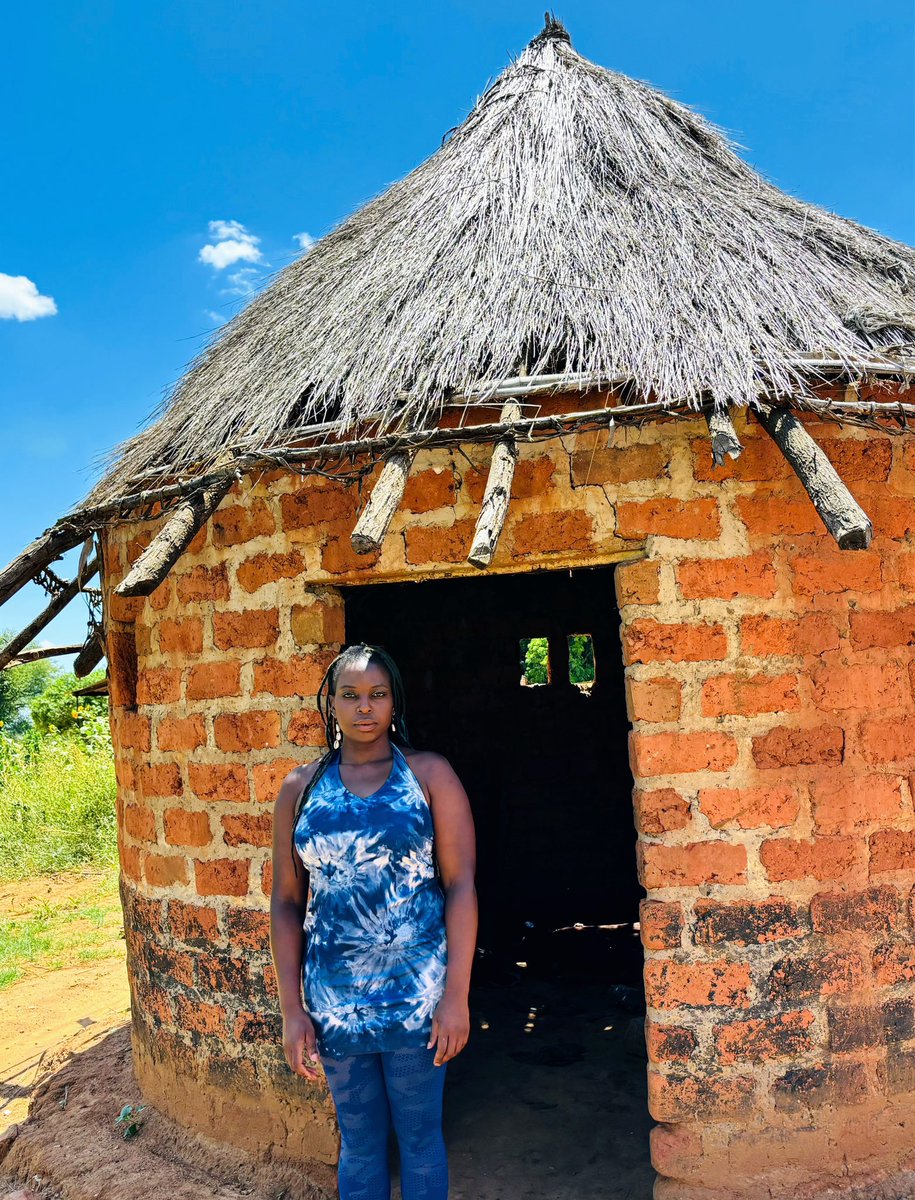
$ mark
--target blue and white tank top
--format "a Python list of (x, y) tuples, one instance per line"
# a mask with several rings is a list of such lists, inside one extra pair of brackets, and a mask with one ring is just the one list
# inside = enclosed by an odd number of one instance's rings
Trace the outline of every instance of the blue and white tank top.
[(432, 815), (421, 786), (400, 748), (392, 743), (392, 767), (386, 782), (367, 798), (360, 797), (345, 787), (340, 774), (338, 750), (302, 808), (294, 833), (296, 848), (310, 874), (311, 893), (303, 927), (307, 937), (302, 972), (304, 1002), (315, 1026), (318, 1050), (329, 1057), (424, 1046), (431, 1031), (432, 1015), (444, 991), (447, 959), (443, 891), (435, 870)]

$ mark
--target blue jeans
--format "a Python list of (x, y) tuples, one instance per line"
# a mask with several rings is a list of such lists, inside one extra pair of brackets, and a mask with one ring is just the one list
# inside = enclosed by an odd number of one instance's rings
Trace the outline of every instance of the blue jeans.
[(340, 1200), (390, 1200), (391, 1184), (388, 1160), (388, 1141), (392, 1125), (396, 1133), (400, 1155), (402, 1200), (448, 1200), (448, 1167), (442, 1128), (443, 1088), (447, 1064), (434, 1067), (435, 1048), (423, 1048), (356, 1054), (342, 1058), (320, 1057), (335, 1106), (341, 1135), (338, 1182)]

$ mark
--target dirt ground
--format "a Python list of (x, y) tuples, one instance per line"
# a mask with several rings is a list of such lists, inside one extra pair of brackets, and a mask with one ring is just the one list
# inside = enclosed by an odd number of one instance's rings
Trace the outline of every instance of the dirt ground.
[[(508, 978), (475, 986), (471, 995), (472, 1033), (468, 1046), (448, 1067), (445, 1094), (445, 1130), (454, 1200), (650, 1200), (653, 1174), (649, 1165), (644, 1046), (639, 1012), (605, 982), (558, 982), (514, 972)], [(243, 1153), (185, 1132), (152, 1108), (138, 1136), (126, 1142), (112, 1121), (124, 1104), (141, 1102), (131, 1070), (128, 985), (123, 960), (109, 960), (51, 972), (31, 971), (0, 997), (0, 1199), (25, 1186), (45, 1200), (324, 1200), (328, 1194), (268, 1163), (256, 1163)], [(30, 902), (28, 895), (0, 891), (0, 913)], [(40, 883), (39, 897), (53, 899), (54, 884)]]

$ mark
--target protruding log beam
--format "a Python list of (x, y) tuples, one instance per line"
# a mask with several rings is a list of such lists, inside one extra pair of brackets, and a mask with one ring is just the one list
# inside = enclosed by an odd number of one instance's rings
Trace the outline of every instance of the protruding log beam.
[(61, 593), (53, 599), (43, 612), (15, 637), (0, 649), (0, 669), (4, 668), (15, 659), (19, 657), (19, 653), (53, 620), (82, 589), (83, 585), (96, 574), (98, 567), (98, 558), (93, 558), (87, 566), (81, 577), (69, 582)]
[(372, 553), (381, 547), (391, 521), (402, 500), (411, 465), (415, 454), (413, 450), (395, 451), (387, 460), (351, 535), (351, 543), (355, 552), (361, 554)]
[(804, 486), (821, 518), (841, 549), (863, 549), (869, 547), (873, 534), (872, 523), (850, 492), (825, 454), (799, 420), (789, 410), (761, 405), (757, 411), (759, 421), (781, 450)]
[(147, 596), (161, 583), (188, 546), (199, 529), (204, 525), (234, 482), (234, 477), (230, 476), (215, 483), (211, 483), (189, 497), (179, 505), (115, 590), (117, 595), (123, 597)]
[[(489, 473), (479, 516), (467, 561), (483, 570), (490, 565), (501, 535), (509, 505), (518, 450), (516, 437), (508, 436), (498, 440), (495, 444)], [(500, 423), (519, 420), (522, 413), (518, 402), (512, 401), (505, 404), (501, 410)]]
[(14, 660), (8, 664), (9, 668), (20, 666), (47, 658), (64, 656), (79, 653), (83, 647), (77, 645), (70, 646), (55, 646), (26, 649), (19, 651)]
[(83, 678), (90, 674), (104, 657), (105, 650), (100, 631), (93, 630), (82, 647), (81, 647), (73, 665), (73, 673), (78, 678)]
[(705, 413), (711, 439), (713, 458), (716, 467), (723, 466), (726, 455), (736, 460), (744, 450), (737, 434), (728, 411), (724, 409), (715, 409)]
[(85, 539), (87, 531), (85, 524), (69, 524), (59, 523), (34, 540), (18, 557), (10, 562), (0, 573), (0, 606), (38, 574), (44, 568)]

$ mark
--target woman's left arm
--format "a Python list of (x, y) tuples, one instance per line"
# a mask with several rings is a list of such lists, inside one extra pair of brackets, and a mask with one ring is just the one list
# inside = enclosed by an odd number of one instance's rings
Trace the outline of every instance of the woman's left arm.
[(447, 947), (447, 966), (445, 990), (433, 1017), (431, 1036), (427, 1048), (436, 1046), (435, 1065), (441, 1065), (461, 1052), (469, 1039), (470, 1025), (468, 995), (476, 944), (478, 913), (475, 883), (476, 855), (474, 822), (468, 797), (459, 779), (447, 759), (439, 755), (429, 754), (426, 778), (430, 793), (435, 835), (436, 852), (445, 899), (445, 916)]

